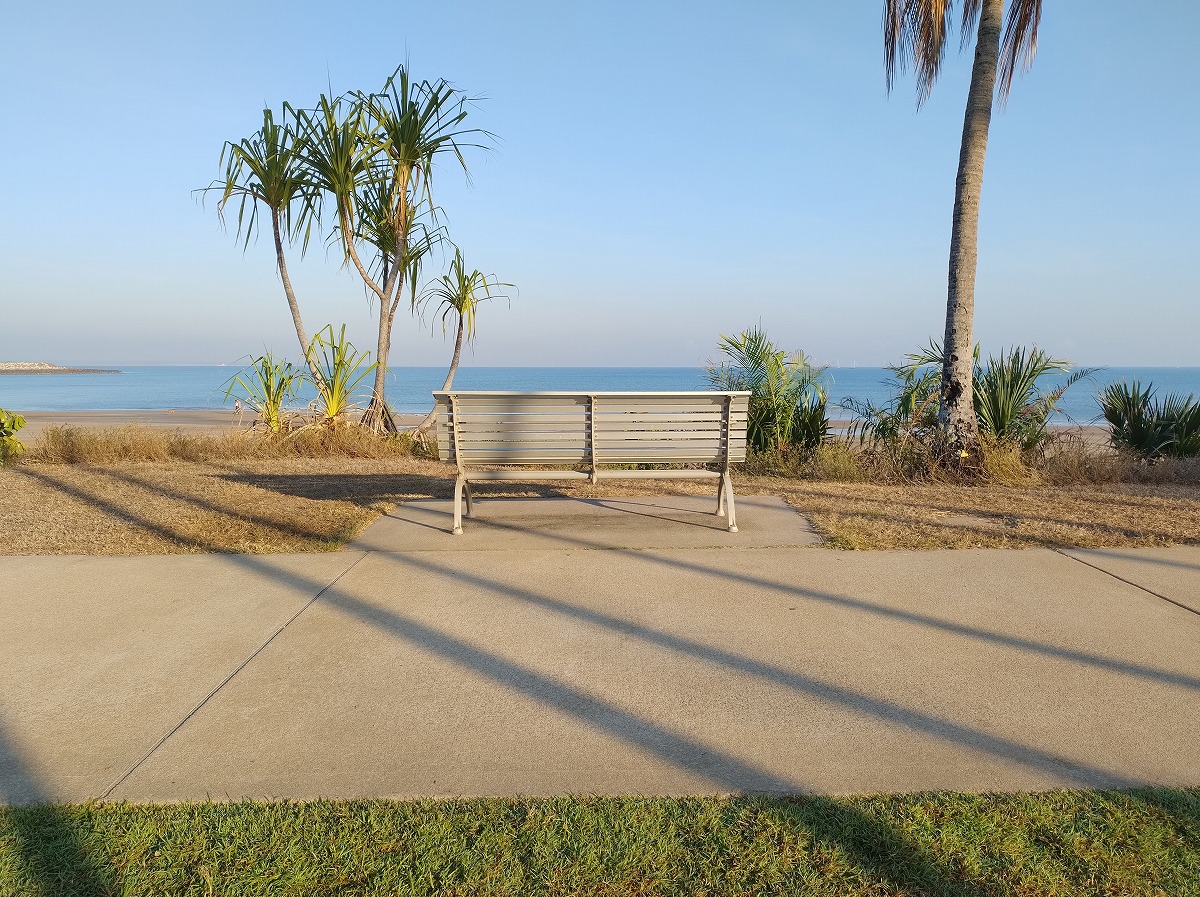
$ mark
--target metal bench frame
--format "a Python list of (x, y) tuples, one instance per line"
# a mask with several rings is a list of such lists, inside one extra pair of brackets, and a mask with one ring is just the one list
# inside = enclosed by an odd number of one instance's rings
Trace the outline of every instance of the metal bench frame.
[[(457, 391), (435, 393), (440, 460), (455, 462), (459, 473), (455, 482), (453, 534), (461, 535), (464, 498), (467, 518), (472, 516), (471, 482), (492, 481), (636, 479), (719, 479), (716, 516), (727, 516), (728, 532), (737, 532), (731, 464), (745, 461), (749, 392), (539, 392)], [(667, 464), (688, 462), (719, 465), (719, 469), (626, 470), (602, 469), (600, 464), (656, 463)], [(514, 464), (588, 467), (584, 470), (481, 469), (475, 465), (510, 465)]]

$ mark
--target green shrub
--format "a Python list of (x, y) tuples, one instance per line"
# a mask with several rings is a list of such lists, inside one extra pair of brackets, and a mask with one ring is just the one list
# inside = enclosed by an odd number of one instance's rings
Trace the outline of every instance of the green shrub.
[[(1039, 348), (1013, 347), (981, 364), (978, 345), (974, 350), (973, 401), (981, 435), (992, 447), (995, 458), (1006, 454), (998, 446), (1010, 444), (1027, 453), (1043, 446), (1048, 437), (1047, 425), (1066, 391), (1080, 380), (1092, 375), (1096, 369), (1078, 369), (1055, 388), (1046, 389), (1037, 385), (1049, 373), (1070, 371), (1069, 362), (1054, 358)], [(938, 342), (931, 342), (927, 348), (907, 356), (907, 363), (889, 367), (893, 378), (893, 398), (881, 406), (847, 397), (840, 404), (856, 416), (850, 430), (897, 474), (910, 476), (938, 461), (941, 431), (939, 426), (940, 386), (943, 352)]]
[(807, 452), (814, 451), (828, 435), (827, 394), (821, 378), (825, 369), (812, 366), (802, 352), (788, 353), (775, 347), (762, 330), (756, 327), (733, 337), (722, 335), (718, 344), (723, 357), (720, 362), (705, 369), (711, 388), (722, 390), (746, 390), (751, 393), (747, 429), (748, 446), (755, 452), (780, 455), (795, 447)]
[(23, 416), (0, 408), (0, 466), (14, 462), (25, 453), (25, 445), (17, 438), (16, 433), (25, 427), (25, 420)]
[(1099, 399), (1103, 414), (1110, 427), (1110, 438), (1114, 447), (1144, 460), (1155, 461), (1163, 457), (1188, 458), (1200, 456), (1200, 404), (1191, 395), (1169, 394), (1156, 401), (1152, 382), (1142, 389), (1139, 381), (1121, 381), (1110, 385), (1101, 391)]

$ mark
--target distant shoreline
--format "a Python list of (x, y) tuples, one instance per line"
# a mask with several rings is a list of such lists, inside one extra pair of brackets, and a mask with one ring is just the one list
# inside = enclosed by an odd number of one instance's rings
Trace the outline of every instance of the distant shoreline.
[(70, 374), (120, 374), (121, 370), (67, 367), (41, 362), (0, 362), (0, 375)]

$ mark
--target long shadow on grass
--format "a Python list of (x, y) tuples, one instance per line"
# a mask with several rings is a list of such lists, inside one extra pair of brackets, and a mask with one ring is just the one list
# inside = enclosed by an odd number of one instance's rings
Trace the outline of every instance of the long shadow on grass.
[[(230, 552), (228, 545), (212, 540), (181, 532), (132, 512), (113, 502), (24, 466), (15, 468), (15, 473), (57, 490), (70, 497), (89, 504), (110, 516), (136, 528), (159, 536), (169, 542), (189, 548), (196, 548), (215, 553)], [(112, 471), (106, 471), (100, 475), (154, 492), (230, 518), (241, 518), (236, 512), (194, 496)], [(313, 542), (327, 542), (332, 538), (330, 534), (313, 531), (290, 524), (255, 518), (254, 522), (281, 535)]]
[[(919, 501), (914, 505), (922, 510), (937, 511), (953, 514), (969, 514), (975, 516), (1004, 519), (1013, 519), (1017, 521), (1086, 529), (1124, 538), (1163, 539), (1178, 543), (1174, 536), (1143, 528), (1132, 528), (1090, 520), (1072, 520), (1012, 509), (1006, 510), (966, 507), (959, 505)], [(1067, 548), (1078, 547), (1055, 538), (1017, 533), (1005, 529), (999, 531), (1007, 537), (1024, 541), (1032, 545)], [(896, 501), (855, 495), (845, 509), (835, 512), (851, 516), (865, 516), (866, 512), (856, 509), (855, 504), (877, 505), (889, 508), (895, 507)], [(829, 496), (792, 489), (787, 492), (799, 505), (805, 497), (827, 498)], [(922, 526), (939, 526), (958, 532), (970, 531), (963, 527), (956, 527), (934, 520), (920, 520)], [(1097, 501), (1096, 504), (1103, 507), (1106, 503)]]
[[(0, 727), (0, 830), (7, 829), (16, 843), (23, 875), (35, 893), (48, 895), (61, 894), (96, 897), (113, 893), (112, 872), (101, 865), (87, 848), (79, 828), (68, 809), (50, 804), (48, 796), (10, 742), (5, 732)], [(0, 881), (0, 893), (26, 893), (16, 888), (17, 882)]]
[(870, 881), (879, 881), (898, 892), (945, 897), (990, 897), (993, 891), (964, 880), (959, 873), (900, 831), (843, 800), (813, 796), (788, 799), (768, 799), (749, 797), (730, 801), (729, 808), (735, 814), (744, 809), (772, 818), (782, 827), (792, 830), (806, 830), (824, 849), (836, 849)]

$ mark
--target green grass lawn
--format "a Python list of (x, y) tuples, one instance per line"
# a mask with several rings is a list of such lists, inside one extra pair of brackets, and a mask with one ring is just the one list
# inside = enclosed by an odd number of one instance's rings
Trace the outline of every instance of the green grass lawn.
[(505, 895), (630, 894), (945, 895), (980, 897), (987, 895), (1200, 895), (1200, 789), (1123, 791), (1079, 791), (1016, 795), (929, 794), (854, 798), (572, 798), (402, 802), (380, 801), (150, 805), (107, 804), (0, 808), (0, 895), (397, 895), (420, 894)]

